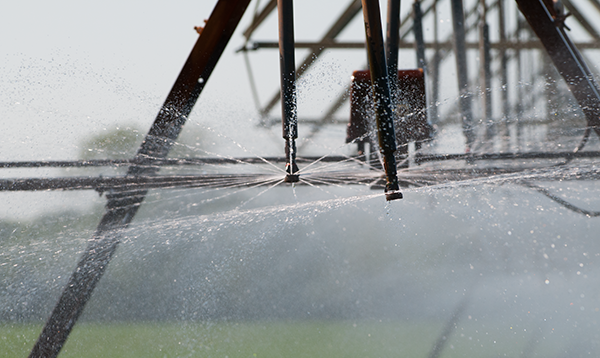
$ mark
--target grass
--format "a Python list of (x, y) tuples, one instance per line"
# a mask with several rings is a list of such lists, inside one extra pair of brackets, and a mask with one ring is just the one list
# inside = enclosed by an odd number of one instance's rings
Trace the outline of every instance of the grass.
[[(60, 354), (60, 358), (77, 357), (236, 357), (284, 357), (288, 358), (315, 357), (427, 357), (440, 330), (442, 324), (426, 323), (336, 322), (279, 322), (250, 322), (204, 324), (198, 323), (81, 323), (76, 326)], [(487, 357), (518, 356), (531, 337), (508, 332), (495, 332), (492, 339), (490, 333), (461, 327), (453, 334), (441, 357)], [(0, 324), (0, 357), (26, 357), (43, 326), (28, 324)]]

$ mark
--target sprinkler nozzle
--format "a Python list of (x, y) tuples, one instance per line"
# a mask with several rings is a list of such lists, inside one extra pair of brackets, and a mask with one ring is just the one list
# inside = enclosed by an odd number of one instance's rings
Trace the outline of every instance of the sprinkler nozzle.
[(403, 198), (403, 194), (399, 191), (386, 191), (385, 194), (387, 202), (388, 201), (390, 201), (394, 200), (401, 199)]
[(389, 201), (395, 200), (404, 198), (400, 190), (399, 184), (397, 178), (392, 178), (390, 181), (389, 177), (385, 187), (385, 192), (386, 200)]
[(296, 174), (299, 170), (295, 162), (293, 164), (289, 163), (286, 164), (286, 168), (285, 170), (287, 174), (286, 175), (284, 179), (284, 182), (289, 183), (294, 183), (299, 182), (299, 174)]

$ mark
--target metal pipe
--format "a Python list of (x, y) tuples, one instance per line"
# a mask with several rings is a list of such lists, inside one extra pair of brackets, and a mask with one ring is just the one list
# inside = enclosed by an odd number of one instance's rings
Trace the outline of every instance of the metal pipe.
[(260, 12), (256, 13), (254, 18), (250, 25), (244, 30), (243, 35), (247, 42), (249, 40), (255, 30), (266, 20), (273, 10), (275, 10), (277, 4), (277, 0), (270, 0), (262, 9)]
[(466, 152), (470, 152), (474, 144), (475, 140), (472, 115), (471, 102), (471, 95), (468, 88), (468, 70), (466, 54), (464, 19), (464, 13), (462, 0), (451, 0), (451, 6), (454, 35), (454, 49), (456, 60), (457, 71), (459, 91), (459, 98), (460, 112), (463, 130), (466, 140)]
[(593, 128), (600, 137), (600, 89), (583, 58), (566, 33), (563, 24), (564, 14), (558, 14), (555, 19), (542, 0), (517, 0), (518, 6), (537, 36), (542, 42), (547, 52), (579, 104), (586, 116), (588, 126)]
[(277, 0), (279, 27), (280, 78), (281, 84), (282, 114), (282, 127), (283, 137), (286, 141), (285, 148), (285, 153), (287, 160), (285, 182), (299, 182), (299, 176), (297, 175), (298, 169), (296, 162), (296, 140), (298, 136), (296, 95), (296, 78), (295, 59), (293, 5), (293, 0)]
[[(399, 124), (397, 111), (399, 91), (398, 82), (398, 55), (400, 35), (400, 0), (388, 0), (387, 16), (386, 39), (385, 45), (386, 55), (387, 72), (389, 77), (390, 91), (392, 103), (394, 109), (394, 123)], [(408, 157), (408, 143), (397, 143), (397, 149), (399, 153), (399, 159), (403, 164), (400, 165), (401, 168), (408, 168), (409, 161), (405, 159)]]
[[(504, 151), (508, 150), (508, 130), (507, 123), (510, 112), (510, 106), (508, 96), (508, 70), (507, 72), (508, 58), (506, 53), (506, 49), (500, 49), (500, 70), (501, 90), (502, 112), (500, 127), (501, 141), (501, 150)], [(505, 12), (504, 7), (504, 0), (497, 0), (499, 32), (499, 38), (500, 42), (506, 42), (506, 37)]]
[(438, 124), (438, 109), (437, 105), (439, 97), (439, 69), (441, 61), (439, 42), (438, 25), (437, 0), (434, 0), (433, 7), (433, 19), (434, 23), (433, 27), (434, 35), (434, 40), (433, 44), (434, 50), (434, 54), (431, 67), (430, 66), (431, 82), (431, 99), (428, 112), (430, 117), (431, 122), (434, 126)]
[[(393, 112), (385, 54), (381, 24), (380, 10), (378, 0), (361, 0), (363, 9), (366, 36), (371, 78), (373, 86), (373, 96), (376, 109), (375, 113), (379, 144), (386, 176), (386, 184), (385, 191), (387, 200), (393, 200), (402, 198), (397, 177), (396, 161), (394, 155), (396, 151), (396, 134), (394, 129), (393, 116)], [(400, 132), (400, 142), (406, 142), (406, 135)]]
[(386, 60), (389, 77), (391, 88), (391, 92), (395, 93), (397, 78), (394, 74), (398, 71), (398, 49), (400, 25), (400, 0), (388, 0), (386, 36), (385, 48), (386, 52)]
[(417, 67), (422, 68), (427, 75), (426, 67), (425, 50), (425, 44), (424, 40), (422, 24), (422, 20), (423, 16), (420, 4), (420, 0), (415, 0), (413, 4), (413, 31), (415, 38), (415, 45), (417, 60)]
[[(114, 190), (105, 196), (108, 200), (105, 213), (69, 281), (30, 354), (30, 358), (52, 358), (57, 357), (98, 282), (103, 275), (120, 241), (120, 231), (128, 226), (144, 199), (147, 190)], [(188, 116), (246, 9), (251, 0), (221, 0), (216, 5), (208, 21), (155, 120), (149, 132), (137, 153), (136, 159), (143, 163), (150, 164), (153, 158), (161, 159), (166, 157)], [(129, 167), (128, 176), (152, 175), (159, 171), (157, 167), (146, 165)]]
[(483, 120), (485, 127), (485, 138), (486, 142), (491, 139), (493, 130), (492, 125), (492, 106), (491, 83), (491, 57), (490, 50), (489, 27), (487, 23), (487, 8), (485, 0), (480, 0), (481, 8), (481, 19), (479, 25), (480, 57), (480, 83), (482, 96), (483, 114)]
[[(315, 61), (325, 50), (336, 46), (334, 40), (341, 32), (361, 10), (360, 1), (356, 0), (351, 0), (347, 8), (321, 39), (319, 42), (307, 43), (296, 43), (294, 48), (310, 48), (312, 52), (307, 55), (302, 63), (296, 68), (296, 75), (298, 79), (317, 61)], [(266, 116), (280, 100), (280, 91), (273, 96), (260, 112), (262, 116)], [(254, 42), (252, 49), (265, 48), (279, 48), (279, 43), (263, 42)], [(357, 48), (364, 49), (364, 43), (359, 43)], [(352, 44), (351, 46), (356, 46), (356, 44)]]
[[(317, 49), (321, 50), (330, 49), (354, 49), (361, 50), (365, 49), (365, 42), (351, 42), (326, 40), (322, 42), (295, 42), (295, 49)], [(542, 44), (536, 40), (515, 42), (511, 41), (503, 41), (490, 43), (490, 47), (493, 49), (505, 50), (510, 49), (539, 49), (543, 48)], [(249, 46), (240, 48), (238, 52), (262, 49), (278, 49), (278, 42), (256, 41), (258, 42), (251, 42)], [(438, 46), (438, 49), (452, 49), (454, 45), (452, 40), (442, 42), (424, 42), (425, 49), (434, 49)], [(575, 42), (577, 47), (583, 49), (600, 49), (600, 41), (588, 41), (584, 42)], [(415, 43), (411, 42), (407, 42), (400, 40), (398, 47), (400, 49), (415, 49)], [(465, 49), (479, 49), (479, 42), (470, 41), (472, 42), (465, 42)], [(272, 106), (266, 107), (263, 111), (267, 112), (276, 104), (279, 99), (279, 93)], [(300, 65), (296, 74), (301, 72), (300, 68), (305, 68)]]
[[(422, 20), (423, 16), (420, 4), (420, 0), (415, 0), (413, 4), (413, 30), (415, 38), (415, 47), (417, 59), (417, 67), (422, 68), (424, 76), (428, 76), (428, 71), (426, 63), (424, 38), (422, 24)], [(415, 150), (419, 150), (421, 147), (421, 141), (415, 141)]]

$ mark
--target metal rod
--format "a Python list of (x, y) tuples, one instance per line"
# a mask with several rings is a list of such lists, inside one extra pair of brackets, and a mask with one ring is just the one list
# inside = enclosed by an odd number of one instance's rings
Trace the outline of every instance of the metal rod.
[[(326, 49), (355, 49), (360, 50), (365, 49), (366, 45), (364, 42), (357, 42), (335, 41), (327, 40), (318, 42), (310, 42), (300, 41), (295, 43), (295, 49), (310, 49), (322, 51)], [(506, 50), (509, 49), (540, 49), (544, 47), (539, 40), (532, 40), (530, 41), (522, 41), (518, 42), (512, 41), (502, 41), (489, 43), (492, 49)], [(241, 48), (239, 51), (245, 51), (263, 49), (278, 49), (278, 42), (259, 41), (249, 43), (248, 47)], [(424, 42), (425, 49), (435, 49), (436, 45), (440, 49), (452, 49), (454, 45), (452, 41), (446, 41), (437, 43), (433, 42)], [(575, 42), (577, 47), (583, 49), (600, 49), (600, 41), (588, 41), (584, 42)], [(398, 49), (415, 49), (415, 42), (406, 42), (401, 39), (398, 45)], [(472, 42), (465, 42), (465, 48), (470, 49), (479, 49), (479, 42)], [(275, 100), (275, 105), (279, 99), (279, 94)], [(268, 109), (265, 106), (265, 111)], [(298, 71), (300, 71), (300, 65)]]
[[(233, 158), (211, 157), (190, 157), (188, 158), (179, 158), (155, 159), (151, 163), (143, 164), (139, 161), (134, 159), (104, 160), (87, 160), (65, 161), (38, 161), (16, 162), (0, 162), (0, 168), (31, 168), (52, 167), (57, 168), (80, 167), (105, 167), (110, 166), (114, 167), (135, 166), (176, 167), (174, 166), (209, 165), (244, 164), (264, 164), (265, 161), (275, 163), (285, 163), (287, 159), (284, 157), (245, 157)], [(348, 157), (330, 156), (323, 157), (319, 156), (305, 156), (296, 158), (297, 162), (309, 163), (318, 160), (322, 162), (342, 161)]]
[(266, 19), (275, 9), (277, 4), (277, 0), (270, 0), (263, 8), (253, 19), (252, 23), (244, 30), (243, 35), (246, 40), (249, 40), (253, 33)]
[[(310, 48), (312, 52), (307, 55), (302, 63), (296, 68), (296, 77), (299, 78), (317, 61), (315, 61), (325, 50), (336, 46), (334, 40), (341, 32), (361, 10), (360, 0), (351, 0), (347, 8), (321, 39), (319, 42), (311, 43), (296, 43), (295, 48)], [(262, 116), (266, 116), (281, 99), (280, 92), (277, 92), (269, 101), (265, 107), (260, 111)], [(252, 49), (265, 48), (279, 48), (279, 43), (263, 42), (254, 42)], [(360, 49), (364, 48), (364, 42), (357, 45)], [(311, 46), (304, 46), (309, 44)]]
[(418, 154), (415, 158), (415, 163), (435, 162), (453, 160), (463, 160), (470, 159), (474, 161), (505, 160), (543, 159), (556, 159), (595, 158), (600, 157), (600, 151), (582, 151), (576, 152), (570, 151), (564, 152), (525, 152), (503, 153), (475, 154), (442, 154), (426, 155)]
[[(386, 184), (385, 191), (387, 200), (393, 200), (402, 198), (397, 177), (396, 161), (394, 155), (396, 151), (396, 134), (394, 129), (392, 104), (390, 92), (389, 79), (387, 71), (379, 5), (378, 0), (362, 0), (363, 13), (364, 19), (371, 78), (373, 86), (373, 94), (376, 111), (375, 115), (380, 149), (383, 159), (383, 163), (386, 175)], [(405, 142), (406, 135), (400, 132), (400, 141)]]
[[(106, 195), (108, 200), (105, 213), (78, 264), (30, 354), (31, 358), (54, 358), (58, 355), (91, 295), (96, 285), (103, 275), (120, 241), (120, 231), (128, 226), (143, 201), (147, 191), (143, 190), (124, 191), (114, 190)], [(181, 129), (241, 18), (250, 0), (223, 1), (217, 3), (194, 47), (136, 156), (138, 160), (149, 163), (154, 158), (165, 158)], [(156, 166), (131, 166), (127, 176), (152, 175), (159, 171)]]
[(451, 0), (451, 6), (454, 35), (454, 50), (456, 59), (459, 93), (459, 97), (460, 113), (462, 122), (463, 132), (466, 139), (466, 153), (471, 151), (475, 141), (471, 104), (471, 95), (468, 86), (468, 69), (466, 53), (464, 17), (463, 4), (462, 0)]
[(481, 19), (479, 25), (479, 30), (480, 52), (479, 56), (480, 60), (480, 83), (482, 96), (483, 122), (485, 126), (485, 139), (487, 143), (492, 137), (493, 130), (492, 115), (492, 106), (491, 83), (492, 74), (491, 71), (491, 55), (490, 50), (489, 27), (487, 23), (487, 11), (486, 0), (480, 0), (481, 12)]
[[(593, 37), (596, 41), (600, 40), (600, 34), (589, 22), (583, 15), (577, 7), (569, 0), (562, 0), (562, 2), (566, 8), (586, 31), (587, 31), (589, 35)], [(565, 21), (563, 19), (559, 21)]]
[(431, 81), (431, 99), (428, 111), (432, 125), (436, 126), (439, 121), (438, 101), (439, 99), (439, 73), (441, 58), (439, 43), (438, 22), (437, 4), (438, 0), (434, 0), (433, 7), (433, 19), (434, 23), (433, 27), (434, 35), (434, 39), (433, 43), (434, 47), (434, 53), (432, 63), (430, 67)]
[(280, 78), (281, 84), (282, 116), (282, 130), (285, 141), (285, 152), (287, 160), (285, 182), (299, 182), (299, 176), (297, 175), (298, 169), (296, 162), (296, 143), (295, 141), (298, 137), (297, 115), (296, 92), (296, 79), (294, 35), (293, 0), (277, 0), (279, 27)]
[(392, 94), (396, 88), (397, 76), (395, 75), (398, 69), (398, 50), (400, 26), (400, 0), (388, 0), (386, 36), (385, 46), (386, 54), (386, 60)]
[[(500, 125), (501, 145), (501, 151), (508, 151), (509, 140), (508, 133), (508, 120), (510, 113), (510, 106), (508, 96), (508, 59), (506, 49), (500, 49), (500, 88), (502, 107), (502, 113)], [(506, 24), (505, 15), (504, 0), (497, 0), (499, 32), (499, 38), (500, 42), (506, 42)]]
[[(523, 117), (524, 108), (523, 101), (523, 87), (524, 83), (523, 78), (523, 73), (522, 48), (517, 46), (515, 53), (516, 68), (517, 88), (517, 93), (514, 111), (514, 134), (515, 150), (519, 150), (521, 135), (521, 125), (520, 118)], [(523, 27), (522, 15), (517, 7), (516, 12), (516, 22), (515, 40), (517, 44), (521, 44), (521, 38)]]
[(425, 50), (425, 45), (423, 33), (422, 22), (423, 15), (421, 9), (420, 0), (415, 0), (413, 4), (413, 30), (415, 38), (415, 45), (417, 60), (417, 67), (422, 68), (427, 75), (426, 67)]
[(529, 1), (523, 0), (517, 0), (518, 6), (537, 36), (542, 42), (547, 52), (561, 75), (564, 79), (586, 116), (588, 126), (593, 128), (600, 137), (600, 89), (583, 58), (566, 33), (564, 27), (564, 14), (557, 14), (554, 18), (542, 0)]
[[(390, 88), (391, 99), (394, 110), (393, 112), (394, 116), (393, 120), (396, 126), (400, 125), (399, 119), (397, 114), (399, 90), (398, 81), (398, 58), (400, 30), (400, 0), (388, 0), (386, 36), (385, 46), (387, 70)], [(399, 159), (402, 164), (398, 167), (404, 168), (408, 168), (409, 162), (407, 159), (408, 155), (408, 143), (397, 143), (397, 150), (399, 155)]]
[[(248, 186), (252, 187), (262, 184), (273, 183), (281, 180), (280, 176), (272, 174), (253, 173), (243, 174), (212, 174), (190, 175), (170, 175), (103, 177), (68, 177), (0, 179), (0, 192), (21, 191), (48, 191), (52, 190), (61, 191), (94, 190), (102, 193), (116, 190), (132, 192), (141, 189), (205, 188), (227, 188)], [(492, 169), (496, 172), (485, 172), (491, 175), (525, 170), (521, 165), (523, 160), (546, 160), (567, 159), (565, 160), (600, 158), (600, 151), (565, 151), (561, 152), (536, 152), (475, 154), (470, 158), (475, 161), (498, 161), (518, 160), (520, 165), (515, 168), (486, 168), (482, 170)], [(369, 175), (359, 172), (335, 172), (319, 172), (316, 176), (329, 183), (348, 184), (356, 184), (356, 178), (370, 178), (367, 182), (371, 183), (379, 174), (368, 171)], [(418, 153), (414, 159), (419, 163), (469, 159), (468, 154), (424, 155)], [(600, 175), (600, 171), (594, 168), (584, 174), (569, 172), (569, 180), (589, 180), (594, 177)], [(413, 177), (420, 173), (451, 173), (455, 169), (430, 169), (406, 171), (406, 176)], [(323, 158), (328, 162), (347, 162), (351, 160), (357, 163), (365, 159), (364, 156), (347, 157), (343, 156)], [(301, 158), (302, 161), (313, 162), (322, 158)], [(465, 173), (475, 174), (478, 170), (470, 168), (465, 169)], [(557, 178), (567, 179), (563, 174), (557, 173)], [(303, 179), (308, 179), (316, 177), (307, 174)], [(278, 161), (286, 161), (282, 156)], [(348, 178), (343, 182), (342, 177)]]

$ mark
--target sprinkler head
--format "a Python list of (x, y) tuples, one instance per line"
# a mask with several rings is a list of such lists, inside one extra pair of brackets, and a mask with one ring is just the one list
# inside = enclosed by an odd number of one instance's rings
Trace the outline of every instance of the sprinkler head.
[(403, 194), (399, 191), (387, 191), (385, 192), (386, 200), (389, 201), (395, 200), (399, 199), (401, 199), (403, 198)]
[(404, 198), (403, 197), (402, 193), (400, 191), (399, 185), (397, 179), (395, 180), (390, 181), (386, 184), (385, 191), (386, 200), (389, 201), (400, 199)]
[(289, 183), (294, 183), (299, 182), (299, 174), (295, 174), (299, 171), (299, 169), (294, 161), (293, 164), (287, 163), (286, 166), (285, 170), (287, 174), (286, 175), (284, 179), (284, 182)]
[(294, 183), (299, 182), (299, 175), (297, 174), (286, 174), (285, 179), (284, 177), (284, 182), (289, 183)]

